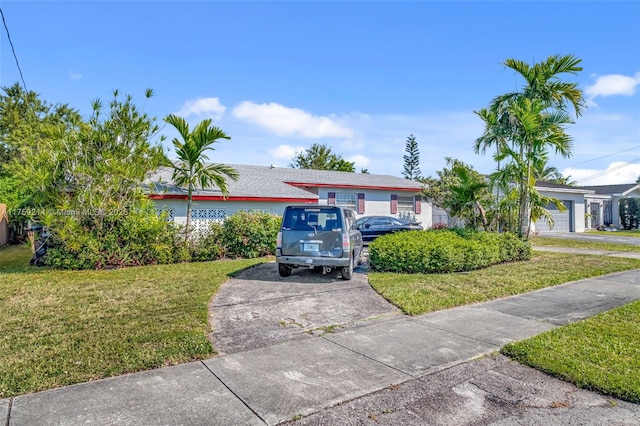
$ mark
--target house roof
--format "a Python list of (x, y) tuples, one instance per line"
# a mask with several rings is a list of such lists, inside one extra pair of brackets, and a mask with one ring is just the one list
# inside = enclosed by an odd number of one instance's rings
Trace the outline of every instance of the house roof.
[(593, 191), (589, 189), (583, 187), (579, 187), (551, 182), (541, 180), (537, 180), (535, 186), (535, 187), (541, 190), (552, 192), (576, 193), (589, 194), (593, 194)]
[[(230, 198), (256, 199), (275, 198), (291, 201), (297, 199), (301, 201), (308, 200), (317, 200), (319, 196), (307, 189), (322, 187), (362, 189), (374, 189), (417, 192), (423, 186), (418, 182), (388, 175), (367, 174), (331, 171), (269, 167), (265, 166), (243, 165), (229, 164), (240, 173), (237, 183), (227, 178), (227, 184)], [(183, 198), (187, 193), (186, 189), (177, 187), (172, 181), (172, 170), (168, 168), (161, 168), (146, 181), (146, 188), (149, 193), (166, 198)], [(193, 196), (206, 197), (222, 197), (219, 188), (207, 188), (195, 191)]]
[(640, 188), (640, 184), (634, 183), (628, 183), (630, 184), (608, 185), (586, 186), (581, 186), (580, 188), (588, 189), (593, 191), (597, 194), (604, 195), (611, 195), (624, 196), (633, 191)]

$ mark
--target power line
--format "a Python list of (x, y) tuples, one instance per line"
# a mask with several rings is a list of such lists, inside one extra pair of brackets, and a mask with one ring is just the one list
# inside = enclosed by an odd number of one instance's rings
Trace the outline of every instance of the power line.
[(638, 164), (639, 161), (640, 163), (640, 157), (636, 157), (638, 158), (633, 159), (630, 161), (618, 166), (595, 174), (586, 178), (581, 179), (577, 180), (577, 183), (583, 182), (597, 178), (608, 174), (618, 170), (622, 168), (627, 167), (631, 165)]
[(588, 160), (568, 166), (569, 167), (573, 167), (584, 164), (601, 159), (613, 156), (622, 153), (638, 149), (640, 148), (640, 145), (631, 148), (620, 151), (610, 154)]
[(20, 67), (19, 63), (10, 35), (9, 30), (6, 23), (4, 14), (1, 8), (0, 9), (0, 14), (2, 18), (2, 20), (8, 39), (17, 66), (25, 91), (28, 91), (24, 80), (22, 71)]

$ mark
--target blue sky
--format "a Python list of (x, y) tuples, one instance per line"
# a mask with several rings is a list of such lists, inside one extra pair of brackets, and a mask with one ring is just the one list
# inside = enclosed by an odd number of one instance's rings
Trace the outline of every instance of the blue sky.
[[(555, 54), (573, 54), (582, 59), (583, 72), (567, 77), (584, 91), (590, 107), (567, 131), (575, 138), (572, 158), (552, 157), (551, 164), (583, 185), (630, 183), (640, 175), (640, 2), (548, 2), (461, 2), (364, 2), (72, 1), (0, 1), (26, 85), (51, 103), (67, 103), (88, 115), (91, 99), (109, 100), (114, 88), (134, 96), (148, 113), (159, 118), (177, 112), (194, 124), (207, 117), (233, 137), (217, 145), (211, 160), (225, 163), (288, 166), (293, 154), (315, 143), (326, 143), (337, 153), (374, 173), (401, 175), (406, 137), (413, 133), (419, 144), (422, 175), (433, 175), (445, 165), (445, 157), (457, 158), (473, 165), (479, 172), (490, 173), (495, 166), (491, 156), (475, 155), (471, 146), (481, 134), (484, 127), (473, 111), (486, 106), (494, 96), (518, 89), (523, 81), (501, 64), (509, 57), (533, 63)], [(21, 79), (4, 30), (0, 38), (0, 85), (9, 86)], [(153, 88), (157, 96), (144, 103), (144, 89)], [(162, 132), (170, 138), (175, 135), (167, 126)]]

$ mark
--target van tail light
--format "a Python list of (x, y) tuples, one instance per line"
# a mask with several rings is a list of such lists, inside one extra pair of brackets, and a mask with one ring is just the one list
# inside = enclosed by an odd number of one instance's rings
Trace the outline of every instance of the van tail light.
[(350, 242), (349, 235), (347, 232), (343, 232), (342, 235), (342, 247), (343, 251), (351, 252), (350, 251)]
[(282, 232), (278, 232), (277, 235), (276, 249), (277, 248), (281, 248), (282, 246)]

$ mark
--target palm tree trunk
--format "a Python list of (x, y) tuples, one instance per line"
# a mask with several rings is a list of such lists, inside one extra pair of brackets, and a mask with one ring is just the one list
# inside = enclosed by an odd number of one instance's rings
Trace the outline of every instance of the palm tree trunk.
[(476, 202), (476, 207), (477, 207), (481, 218), (482, 224), (485, 230), (486, 230), (488, 225), (487, 221), (486, 214), (485, 210), (480, 203), (481, 202)]
[(187, 216), (186, 219), (185, 237), (185, 241), (187, 241), (189, 237), (190, 231), (191, 212), (192, 210), (192, 195), (193, 189), (191, 183), (189, 183), (188, 190)]

